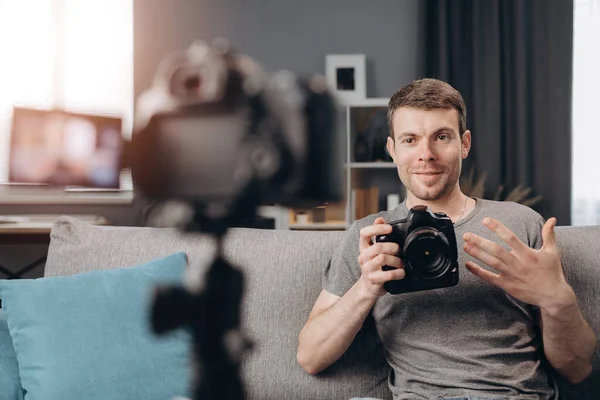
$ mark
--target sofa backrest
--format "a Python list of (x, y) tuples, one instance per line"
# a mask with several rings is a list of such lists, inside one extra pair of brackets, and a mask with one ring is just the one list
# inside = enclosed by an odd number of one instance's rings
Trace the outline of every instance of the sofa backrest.
[[(596, 335), (597, 340), (600, 339), (600, 307), (599, 303), (600, 289), (600, 226), (592, 226), (588, 227), (557, 227), (556, 231), (558, 243), (561, 250), (561, 256), (566, 278), (575, 291), (583, 315)], [(560, 389), (561, 399), (575, 400), (584, 399), (600, 399), (600, 349), (597, 345), (594, 361), (594, 368), (590, 378), (578, 385), (572, 385), (560, 378), (556, 377)]]
[[(347, 399), (360, 396), (387, 399), (392, 398), (386, 384), (388, 369), (372, 321), (367, 320), (365, 326), (345, 356), (324, 373), (314, 376), (307, 375), (296, 362), (297, 337), (321, 288), (321, 272), (344, 234), (343, 232), (309, 232), (240, 229), (230, 229), (225, 242), (226, 255), (231, 263), (243, 270), (246, 281), (246, 291), (242, 307), (244, 332), (255, 341), (255, 348), (247, 355), (243, 365), (243, 375), (248, 399), (307, 399), (312, 398)], [(207, 266), (214, 254), (214, 240), (203, 235), (185, 235), (171, 229), (93, 226), (69, 217), (62, 217), (53, 227), (45, 276), (68, 275), (90, 270), (127, 267), (178, 251), (186, 251), (190, 262)], [(600, 338), (600, 312), (597, 297), (600, 292), (600, 259), (596, 255), (600, 248), (600, 227), (557, 227), (557, 234), (567, 279), (576, 292), (583, 313), (596, 335)], [(592, 377), (582, 384), (574, 386), (558, 377), (562, 399), (600, 399), (600, 364), (597, 356)]]
[[(321, 273), (344, 232), (308, 232), (238, 229), (229, 230), (225, 242), (225, 254), (231, 264), (238, 267), (244, 273), (246, 289), (241, 310), (244, 333), (254, 342), (254, 348), (246, 356), (242, 366), (243, 381), (246, 386), (246, 398), (250, 400), (291, 399), (336, 399), (345, 400), (355, 397), (372, 397), (391, 400), (391, 394), (387, 386), (388, 367), (372, 321), (367, 321), (364, 329), (346, 354), (324, 373), (314, 376), (306, 374), (296, 361), (298, 336), (321, 289)], [(213, 257), (215, 242), (209, 237), (197, 234), (186, 235), (171, 229), (93, 226), (69, 217), (63, 217), (56, 222), (52, 231), (45, 276), (68, 275), (91, 270), (127, 267), (178, 251), (186, 251), (190, 263), (199, 263), (207, 268)]]

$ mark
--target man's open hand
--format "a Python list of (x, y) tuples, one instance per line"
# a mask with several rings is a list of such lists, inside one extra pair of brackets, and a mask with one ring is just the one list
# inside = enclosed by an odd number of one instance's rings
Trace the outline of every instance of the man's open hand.
[(542, 308), (550, 306), (568, 297), (572, 291), (565, 279), (556, 240), (554, 229), (556, 222), (556, 218), (550, 218), (544, 225), (542, 231), (543, 246), (538, 250), (532, 249), (518, 239), (516, 235), (500, 222), (491, 218), (485, 218), (482, 223), (507, 244), (510, 250), (506, 249), (498, 244), (471, 233), (464, 233), (464, 251), (499, 272), (497, 273), (490, 272), (471, 262), (466, 263), (467, 269), (480, 278), (504, 290), (514, 297), (526, 303), (538, 306)]

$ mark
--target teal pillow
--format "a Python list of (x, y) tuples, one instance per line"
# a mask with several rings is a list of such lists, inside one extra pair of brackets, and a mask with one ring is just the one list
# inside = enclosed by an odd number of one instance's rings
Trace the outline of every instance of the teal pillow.
[(0, 308), (0, 391), (2, 400), (23, 400), (23, 392), (21, 386), (17, 360), (12, 341), (8, 328), (6, 318), (4, 311)]
[(25, 391), (25, 400), (118, 400), (122, 399), (167, 400), (175, 396), (187, 396), (189, 384), (189, 352), (191, 341), (189, 334), (182, 330), (160, 337), (152, 333), (149, 320), (152, 291), (157, 284), (180, 284), (188, 260), (182, 252), (137, 266), (120, 269), (98, 270), (65, 277), (49, 277), (32, 280), (0, 281), (0, 295), (17, 357), (22, 386)]

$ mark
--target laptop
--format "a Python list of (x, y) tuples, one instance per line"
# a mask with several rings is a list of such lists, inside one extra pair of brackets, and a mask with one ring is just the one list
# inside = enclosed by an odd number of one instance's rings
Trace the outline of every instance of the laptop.
[(21, 107), (14, 107), (11, 122), (8, 179), (10, 184), (39, 185), (68, 188), (73, 187), (105, 189), (119, 189), (121, 160), (124, 144), (122, 133), (122, 118), (78, 113), (61, 110), (52, 110)]

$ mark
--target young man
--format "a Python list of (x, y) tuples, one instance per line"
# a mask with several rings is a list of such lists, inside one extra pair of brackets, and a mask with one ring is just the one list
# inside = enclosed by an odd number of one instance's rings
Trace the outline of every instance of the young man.
[[(315, 374), (325, 369), (341, 357), (351, 344), (368, 314), (372, 313), (392, 370), (389, 381), (394, 399), (426, 399), (465, 396), (494, 399), (557, 399), (555, 384), (548, 375), (545, 359), (560, 374), (572, 382), (580, 382), (589, 375), (596, 341), (593, 333), (581, 315), (573, 290), (565, 280), (554, 234), (555, 219), (551, 218), (545, 223), (540, 215), (527, 207), (514, 203), (471, 198), (462, 193), (459, 184), (462, 161), (467, 157), (471, 146), (471, 132), (466, 129), (466, 108), (462, 96), (448, 84), (434, 79), (424, 79), (413, 82), (397, 91), (390, 100), (388, 114), (390, 133), (387, 145), (407, 194), (405, 201), (394, 210), (376, 214), (355, 222), (324, 273), (324, 287), (299, 338), (298, 361), (308, 373)], [(389, 222), (406, 217), (408, 210), (417, 205), (426, 205), (436, 212), (445, 212), (453, 222), (458, 244), (460, 281), (457, 286), (396, 295), (388, 294), (382, 285), (386, 282), (406, 277), (397, 243), (374, 242), (373, 237), (391, 232)], [(392, 270), (382, 270), (383, 265), (396, 267)]]

